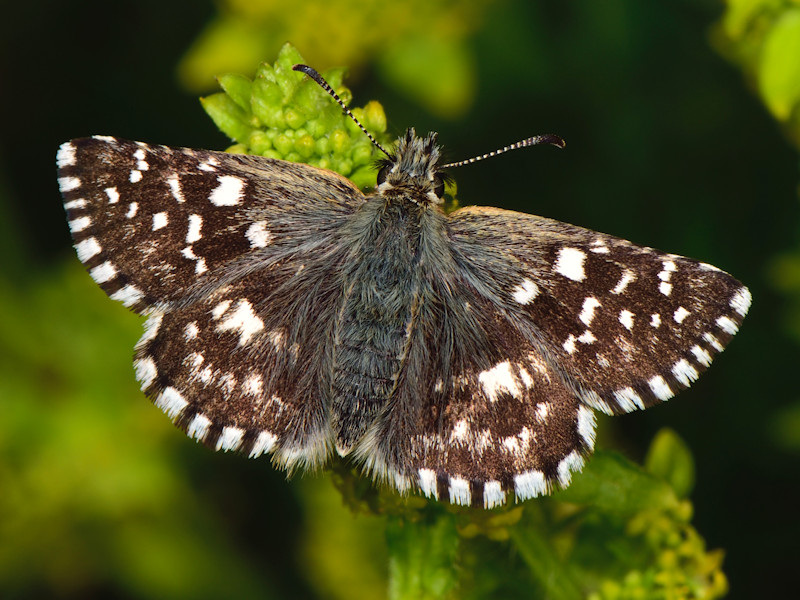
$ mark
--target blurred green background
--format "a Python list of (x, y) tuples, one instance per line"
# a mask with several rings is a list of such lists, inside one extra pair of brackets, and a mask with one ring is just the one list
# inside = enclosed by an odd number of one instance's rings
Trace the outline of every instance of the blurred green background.
[(54, 158), (57, 145), (70, 138), (100, 133), (178, 146), (224, 149), (230, 143), (203, 113), (196, 96), (215, 91), (213, 75), (232, 71), (251, 76), (260, 61), (272, 61), (288, 39), (316, 69), (347, 65), (356, 105), (375, 98), (385, 106), (391, 132), (437, 130), (452, 160), (473, 156), (537, 133), (557, 133), (568, 141), (564, 152), (537, 148), (456, 171), (460, 203), (493, 205), (544, 215), (712, 263), (740, 277), (753, 291), (754, 306), (732, 346), (694, 387), (663, 407), (615, 419), (599, 417), (600, 443), (640, 462), (656, 430), (671, 426), (689, 444), (696, 463), (693, 524), (711, 548), (723, 548), (731, 598), (786, 597), (796, 590), (800, 445), (800, 394), (796, 381), (800, 356), (800, 214), (797, 153), (800, 131), (800, 3), (790, 0), (459, 1), (423, 0), (390, 3), (349, 0), (295, 2), (175, 0), (123, 3), (34, 1), (4, 4), (0, 36), (0, 421), (0, 598), (384, 598), (387, 563), (382, 518), (348, 513), (327, 476), (295, 477), (289, 484), (267, 462), (214, 453), (188, 440), (139, 392), (129, 363), (141, 320), (108, 299), (83, 271), (72, 250), (56, 184)]

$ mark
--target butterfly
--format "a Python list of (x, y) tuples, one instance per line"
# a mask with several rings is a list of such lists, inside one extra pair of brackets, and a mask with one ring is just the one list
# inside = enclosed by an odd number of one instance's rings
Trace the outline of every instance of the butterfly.
[[(409, 128), (392, 151), (385, 151), (374, 192), (365, 195), (346, 178), (327, 170), (270, 158), (150, 145), (101, 135), (62, 144), (57, 156), (59, 182), (77, 255), (105, 293), (148, 319), (133, 362), (142, 390), (188, 435), (218, 450), (236, 450), (253, 457), (269, 454), (278, 467), (291, 471), (324, 465), (334, 453), (353, 459), (375, 480), (457, 504), (497, 507), (512, 495), (518, 502), (567, 486), (594, 448), (596, 413), (621, 414), (663, 403), (696, 380), (737, 331), (751, 303), (750, 291), (734, 278), (710, 265), (544, 217), (474, 205), (446, 214), (442, 209), (445, 169), (477, 160), (443, 165), (435, 132), (422, 137)], [(563, 144), (556, 136), (539, 136), (516, 145)], [(299, 64), (295, 69), (328, 86), (314, 70)]]

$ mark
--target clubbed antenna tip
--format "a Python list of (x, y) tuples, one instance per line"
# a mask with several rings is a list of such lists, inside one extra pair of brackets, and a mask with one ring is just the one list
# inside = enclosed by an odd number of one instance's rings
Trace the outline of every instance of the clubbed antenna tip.
[(530, 146), (546, 144), (554, 145), (559, 148), (563, 148), (567, 145), (562, 138), (553, 134), (544, 134), (542, 135), (534, 136), (494, 151), (479, 156), (464, 160), (443, 165), (441, 169), (457, 167), (473, 163), (502, 154), (509, 151)]

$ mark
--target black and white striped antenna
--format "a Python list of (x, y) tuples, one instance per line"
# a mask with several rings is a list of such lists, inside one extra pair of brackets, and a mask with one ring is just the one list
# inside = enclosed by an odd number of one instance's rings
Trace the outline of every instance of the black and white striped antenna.
[(550, 144), (560, 148), (564, 148), (566, 144), (562, 138), (553, 134), (545, 134), (534, 136), (510, 145), (488, 153), (468, 159), (446, 164), (441, 167), (443, 169), (457, 167), (473, 163), (502, 154), (509, 151), (530, 146), (545, 144)]
[[(443, 169), (457, 167), (473, 163), (505, 153), (509, 151), (530, 146), (548, 144), (561, 148), (565, 148), (566, 142), (560, 137), (553, 134), (544, 134), (525, 139), (513, 144), (485, 154), (468, 159), (446, 164), (441, 167)], [(357, 125), (377, 148), (390, 158), (392, 156), (358, 120), (324, 78), (312, 67), (302, 64), (295, 64), (292, 69), (303, 73), (310, 77), (337, 102), (345, 112)]]
[(292, 70), (302, 72), (310, 77), (338, 103), (345, 112), (358, 126), (367, 136), (374, 145), (388, 157), (392, 156), (367, 130), (358, 120), (324, 78), (313, 68), (303, 64), (297, 64), (292, 67)]

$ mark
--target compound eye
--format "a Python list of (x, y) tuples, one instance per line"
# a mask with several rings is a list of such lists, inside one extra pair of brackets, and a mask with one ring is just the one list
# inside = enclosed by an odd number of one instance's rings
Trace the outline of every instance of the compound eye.
[(434, 192), (436, 196), (440, 199), (442, 199), (444, 194), (445, 185), (443, 180), (440, 175), (434, 175)]
[(379, 171), (377, 178), (377, 186), (385, 182), (392, 168), (392, 165), (384, 165)]

